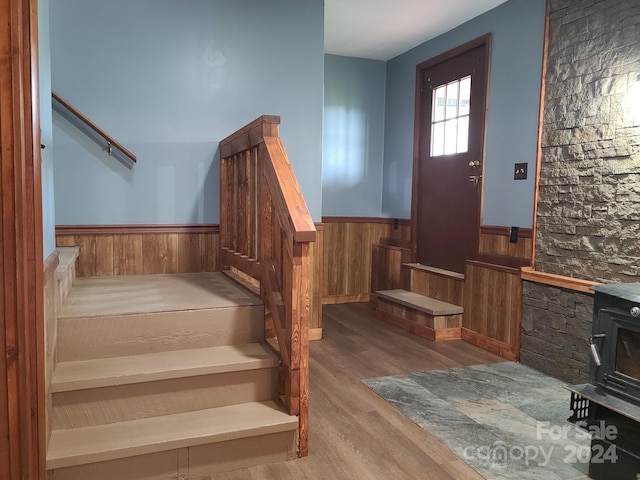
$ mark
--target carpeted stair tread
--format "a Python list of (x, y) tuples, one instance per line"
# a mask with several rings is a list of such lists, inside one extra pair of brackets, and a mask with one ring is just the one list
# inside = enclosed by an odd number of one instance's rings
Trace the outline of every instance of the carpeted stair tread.
[(258, 343), (239, 345), (227, 345), (214, 347), (168, 351), (145, 354), (62, 362), (57, 364), (51, 387), (52, 393), (152, 381), (255, 369), (277, 367), (278, 361), (272, 351), (266, 345)]
[(297, 417), (288, 415), (273, 401), (240, 404), (176, 414), (67, 430), (52, 431), (47, 458), (47, 469), (60, 468), (194, 446), (214, 443), (280, 432), (297, 430)]

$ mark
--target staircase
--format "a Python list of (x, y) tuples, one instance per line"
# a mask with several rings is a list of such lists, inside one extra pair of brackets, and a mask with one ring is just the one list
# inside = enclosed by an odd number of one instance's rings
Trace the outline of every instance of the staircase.
[(254, 465), (296, 458), (298, 418), (287, 414), (278, 401), (278, 359), (264, 343), (264, 307), (260, 299), (230, 281), (223, 273), (78, 278), (58, 314), (56, 363), (51, 385), (50, 436), (47, 458), (49, 480), (91, 479), (148, 480), (154, 479), (201, 480), (213, 478), (216, 473)]

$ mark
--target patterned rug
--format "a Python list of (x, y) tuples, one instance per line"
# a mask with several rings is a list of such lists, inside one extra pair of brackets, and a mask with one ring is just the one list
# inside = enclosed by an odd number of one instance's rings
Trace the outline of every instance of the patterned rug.
[(507, 479), (512, 480), (570, 480), (587, 474), (590, 451), (590, 438), (587, 433), (566, 421), (570, 414), (570, 394), (560, 381), (518, 363), (505, 362), (499, 363), (368, 379), (362, 382), (422, 428), (442, 440), (452, 451), (489, 480)]

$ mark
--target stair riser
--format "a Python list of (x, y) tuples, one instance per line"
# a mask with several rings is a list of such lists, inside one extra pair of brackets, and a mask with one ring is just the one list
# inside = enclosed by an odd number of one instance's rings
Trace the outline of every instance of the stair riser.
[(247, 306), (232, 308), (139, 314), (116, 316), (69, 318), (61, 318), (58, 322), (57, 362), (132, 355), (175, 350), (186, 348), (201, 348), (213, 346), (242, 344), (262, 341), (264, 334), (264, 310), (262, 306)]
[(48, 480), (163, 480), (181, 478), (192, 480), (208, 480), (215, 478), (215, 474), (247, 467), (283, 461), (295, 458), (296, 431), (282, 432), (174, 450), (72, 467), (62, 468), (48, 472)]
[(52, 428), (56, 430), (84, 427), (203, 409), (255, 401), (266, 401), (277, 397), (277, 369), (275, 367), (157, 381), (57, 393), (53, 394)]

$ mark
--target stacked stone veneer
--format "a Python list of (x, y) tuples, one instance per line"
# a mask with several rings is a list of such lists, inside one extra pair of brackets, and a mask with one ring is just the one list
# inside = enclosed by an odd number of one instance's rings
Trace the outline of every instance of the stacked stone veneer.
[[(640, 72), (640, 2), (636, 0), (550, 0), (549, 37), (542, 134), (542, 152), (536, 223), (536, 270), (566, 276), (607, 283), (640, 281), (640, 129), (633, 118), (628, 101), (628, 92)], [(523, 319), (521, 361), (552, 375), (573, 383), (582, 383), (588, 380), (588, 347), (586, 341), (591, 331), (593, 297), (587, 294), (524, 281)]]
[(588, 381), (590, 354), (586, 339), (591, 335), (593, 307), (593, 297), (589, 294), (525, 281), (523, 288), (523, 305), (521, 362), (562, 380), (572, 383), (584, 383)]
[(640, 71), (640, 2), (632, 0), (551, 0), (547, 67), (536, 241), (536, 269), (561, 275), (605, 282), (637, 282), (640, 272), (640, 127), (635, 125), (627, 102), (628, 92)]

